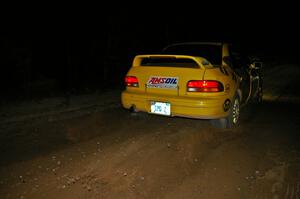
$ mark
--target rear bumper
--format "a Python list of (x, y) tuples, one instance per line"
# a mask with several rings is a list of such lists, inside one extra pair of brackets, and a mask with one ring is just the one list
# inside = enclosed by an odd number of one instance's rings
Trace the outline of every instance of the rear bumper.
[(228, 99), (226, 95), (210, 97), (201, 98), (197, 97), (190, 97), (168, 96), (152, 95), (141, 93), (134, 93), (126, 91), (123, 91), (121, 97), (122, 104), (124, 108), (129, 109), (134, 106), (137, 111), (150, 112), (150, 105), (151, 101), (164, 102), (169, 102), (171, 105), (171, 116), (176, 116), (192, 118), (207, 119), (214, 119), (226, 117), (229, 113), (224, 111), (223, 106), (226, 99)]

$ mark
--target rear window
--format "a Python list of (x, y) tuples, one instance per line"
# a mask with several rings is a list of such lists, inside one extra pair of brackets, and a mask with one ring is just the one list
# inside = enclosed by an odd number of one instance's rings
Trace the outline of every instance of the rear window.
[(199, 68), (199, 66), (195, 61), (191, 59), (181, 58), (167, 58), (156, 57), (152, 58), (144, 58), (141, 63), (141, 66), (150, 66), (167, 67), (174, 67), (191, 68)]
[(168, 47), (163, 50), (163, 54), (182, 55), (198, 56), (202, 57), (206, 59), (213, 65), (218, 66), (222, 64), (222, 46), (220, 45), (206, 44), (179, 44), (177, 45), (172, 45)]

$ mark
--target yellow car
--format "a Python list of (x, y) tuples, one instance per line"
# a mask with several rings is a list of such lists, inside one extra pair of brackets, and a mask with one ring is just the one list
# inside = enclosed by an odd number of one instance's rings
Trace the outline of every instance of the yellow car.
[(224, 43), (180, 43), (169, 45), (159, 54), (139, 55), (135, 56), (132, 65), (125, 78), (126, 89), (122, 92), (121, 99), (124, 108), (137, 112), (141, 111), (166, 116), (174, 116), (203, 119), (210, 119), (212, 124), (217, 127), (226, 128), (231, 128), (238, 125), (240, 116), (240, 105), (247, 103), (251, 98), (261, 102), (262, 96), (262, 83), (259, 71), (258, 64), (251, 63), (251, 60), (244, 59), (241, 55), (230, 51), (231, 45)]

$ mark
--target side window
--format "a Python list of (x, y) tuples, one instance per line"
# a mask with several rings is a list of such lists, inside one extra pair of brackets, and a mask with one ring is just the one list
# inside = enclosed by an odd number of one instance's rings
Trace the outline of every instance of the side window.
[(234, 69), (235, 62), (234, 57), (232, 53), (232, 45), (230, 45), (228, 46), (229, 56), (227, 56), (223, 58), (224, 62), (233, 69)]
[(230, 57), (231, 55), (233, 69), (246, 69), (249, 64), (249, 60), (248, 58), (243, 52), (240, 48), (236, 47), (231, 47), (230, 52)]
[(233, 68), (235, 68), (239, 67), (240, 55), (239, 51), (235, 48), (233, 47), (231, 47), (230, 56), (231, 54), (233, 64)]

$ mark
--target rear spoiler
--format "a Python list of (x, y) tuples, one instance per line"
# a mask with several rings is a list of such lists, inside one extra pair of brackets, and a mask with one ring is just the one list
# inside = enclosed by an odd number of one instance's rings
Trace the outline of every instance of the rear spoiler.
[(208, 65), (206, 64), (209, 63), (205, 58), (192, 56), (184, 55), (166, 55), (156, 54), (152, 54), (150, 55), (139, 55), (135, 56), (134, 60), (132, 65), (133, 67), (140, 66), (143, 59), (148, 58), (163, 58), (180, 59), (190, 59), (194, 61), (199, 65), (201, 69), (205, 69), (204, 65)]

